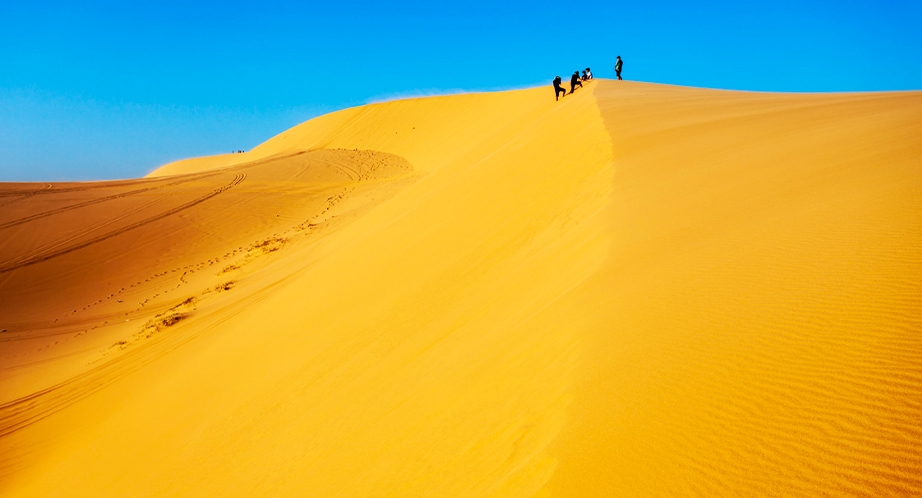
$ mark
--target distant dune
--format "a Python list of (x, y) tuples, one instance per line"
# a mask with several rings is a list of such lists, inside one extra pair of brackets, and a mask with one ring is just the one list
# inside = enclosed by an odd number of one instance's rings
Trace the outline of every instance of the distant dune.
[(297, 125), (246, 153), (178, 161), (137, 180), (68, 184), (0, 184), (0, 496), (574, 496), (921, 496), (922, 483), (922, 93), (816, 94), (747, 93), (598, 80), (555, 103), (551, 88), (402, 100), (347, 109)]

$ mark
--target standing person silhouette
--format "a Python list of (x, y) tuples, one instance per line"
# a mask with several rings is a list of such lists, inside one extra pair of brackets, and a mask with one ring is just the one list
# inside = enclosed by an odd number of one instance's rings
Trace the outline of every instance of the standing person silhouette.
[(556, 76), (553, 81), (553, 85), (555, 90), (555, 100), (559, 100), (559, 97), (561, 93), (565, 96), (566, 94), (566, 90), (560, 86), (562, 81), (560, 76)]
[(616, 72), (618, 80), (622, 80), (621, 73), (623, 65), (623, 62), (619, 54), (617, 58), (614, 68)]
[(570, 94), (574, 93), (575, 88), (578, 84), (581, 88), (582, 87), (582, 83), (580, 79), (579, 71), (578, 70), (573, 73), (573, 74), (570, 81), (571, 87)]

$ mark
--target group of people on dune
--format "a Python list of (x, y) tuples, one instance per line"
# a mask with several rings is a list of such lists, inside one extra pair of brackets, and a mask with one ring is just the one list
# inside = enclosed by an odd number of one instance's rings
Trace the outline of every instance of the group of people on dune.
[[(582, 87), (582, 81), (592, 80), (593, 78), (590, 68), (587, 67), (580, 76), (580, 71), (576, 71), (571, 75), (570, 82), (571, 89), (569, 93), (572, 94), (577, 86)], [(553, 85), (555, 90), (555, 100), (559, 100), (559, 96), (567, 96), (567, 91), (561, 86), (562, 80), (560, 76), (556, 76), (553, 81)], [(618, 80), (622, 80), (621, 73), (623, 63), (620, 56), (617, 56), (615, 67)]]
[[(581, 76), (579, 70), (575, 71), (571, 76), (570, 81), (571, 88), (569, 93), (572, 94), (577, 86), (582, 87), (582, 81), (586, 81), (593, 78), (590, 68), (586, 67)], [(560, 76), (556, 76), (553, 82), (555, 90), (555, 95), (558, 101), (561, 94), (564, 96), (568, 94), (565, 89), (561, 87), (562, 80)]]

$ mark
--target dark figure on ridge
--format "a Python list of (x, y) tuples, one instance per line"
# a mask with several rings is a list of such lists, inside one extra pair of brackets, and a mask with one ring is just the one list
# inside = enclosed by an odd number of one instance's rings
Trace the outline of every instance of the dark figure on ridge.
[(591, 72), (590, 68), (587, 67), (584, 73), (585, 73), (586, 78), (584, 79), (589, 80), (593, 79), (593, 76)]
[(576, 86), (578, 85), (582, 88), (582, 83), (581, 83), (579, 75), (579, 71), (575, 71), (571, 77), (571, 82), (570, 80), (571, 88), (570, 93), (572, 94), (574, 91)]
[(622, 61), (620, 56), (617, 56), (617, 60), (615, 64), (614, 68), (616, 72), (618, 80), (622, 80), (621, 73), (623, 65), (623, 61)]
[(555, 100), (559, 100), (559, 97), (561, 93), (565, 96), (567, 91), (560, 86), (562, 81), (560, 76), (556, 76), (553, 81), (553, 85), (555, 90)]

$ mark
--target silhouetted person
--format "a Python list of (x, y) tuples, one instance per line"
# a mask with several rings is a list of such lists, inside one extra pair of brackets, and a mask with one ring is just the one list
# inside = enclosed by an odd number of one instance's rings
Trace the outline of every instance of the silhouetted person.
[(584, 69), (581, 73), (580, 77), (581, 81), (585, 81), (588, 79), (585, 71)]
[(572, 94), (574, 91), (576, 86), (578, 85), (582, 88), (582, 84), (579, 78), (579, 72), (575, 71), (571, 77), (570, 84), (571, 84), (571, 88), (570, 93)]
[(621, 73), (623, 65), (623, 62), (620, 56), (617, 56), (617, 59), (614, 67), (617, 75), (617, 80), (622, 80)]
[(591, 72), (590, 68), (587, 67), (585, 71), (586, 79), (589, 80), (593, 79), (593, 76)]
[(555, 100), (559, 100), (559, 97), (561, 93), (565, 96), (567, 91), (561, 87), (562, 80), (560, 76), (556, 76), (553, 81), (553, 85), (555, 90)]

